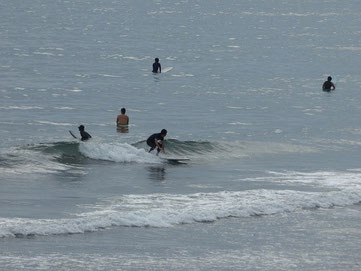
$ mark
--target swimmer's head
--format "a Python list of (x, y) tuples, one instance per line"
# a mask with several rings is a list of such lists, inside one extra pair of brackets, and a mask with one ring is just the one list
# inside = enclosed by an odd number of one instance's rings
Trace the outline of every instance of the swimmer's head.
[(78, 127), (79, 131), (84, 131), (84, 125), (81, 125)]
[(122, 114), (125, 114), (126, 113), (126, 109), (124, 108), (122, 108), (121, 111)]
[(332, 77), (330, 76), (326, 79), (329, 81), (333, 80), (332, 79)]
[(159, 58), (155, 58), (155, 62), (159, 62)]

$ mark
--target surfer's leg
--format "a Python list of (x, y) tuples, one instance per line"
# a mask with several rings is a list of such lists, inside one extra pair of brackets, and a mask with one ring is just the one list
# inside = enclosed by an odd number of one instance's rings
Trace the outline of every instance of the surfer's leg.
[(155, 143), (151, 141), (147, 140), (147, 142), (146, 142), (149, 147), (151, 147), (149, 151), (148, 150), (149, 153), (155, 149), (156, 147)]
[[(157, 156), (161, 150), (160, 148), (157, 148)], [(160, 144), (158, 145), (162, 148), (163, 147), (162, 144)]]

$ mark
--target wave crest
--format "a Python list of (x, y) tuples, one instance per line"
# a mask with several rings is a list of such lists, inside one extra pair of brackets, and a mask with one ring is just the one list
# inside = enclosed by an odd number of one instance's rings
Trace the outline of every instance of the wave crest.
[(89, 158), (103, 160), (118, 162), (126, 162), (149, 163), (160, 163), (159, 158), (153, 155), (148, 153), (143, 149), (139, 149), (133, 146), (126, 143), (102, 143), (95, 141), (90, 141), (79, 145), (79, 149), (80, 153)]
[(72, 218), (54, 219), (3, 218), (0, 219), (0, 237), (12, 237), (36, 235), (46, 235), (69, 234), (97, 231), (114, 226), (139, 227), (171, 227), (176, 225), (203, 222), (210, 222), (229, 217), (245, 217), (276, 214), (287, 212), (293, 212), (304, 209), (323, 208), (352, 205), (361, 202), (361, 189), (346, 189), (341, 191), (321, 192), (304, 192), (288, 190), (254, 190), (234, 192), (202, 193), (187, 195), (159, 194), (141, 195), (126, 195), (99, 203), (86, 212), (74, 214)]

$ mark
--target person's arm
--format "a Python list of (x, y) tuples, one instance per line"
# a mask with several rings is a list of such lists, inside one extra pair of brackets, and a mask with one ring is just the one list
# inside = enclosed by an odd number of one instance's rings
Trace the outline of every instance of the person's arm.
[(129, 118), (130, 117), (126, 116), (127, 120), (127, 124), (126, 122), (127, 126), (129, 123)]
[(161, 74), (161, 64), (159, 62), (159, 71)]
[(119, 123), (119, 118), (117, 117), (116, 122), (117, 126)]
[(158, 142), (157, 138), (153, 139), (155, 140), (155, 144), (157, 147), (157, 148), (161, 149), (161, 148)]
[(166, 154), (164, 149), (165, 141), (163, 139), (162, 144), (162, 148), (161, 148), (163, 153)]
[(164, 150), (164, 140), (162, 140), (162, 145), (160, 146), (157, 139), (155, 137), (155, 143), (158, 149), (159, 147), (160, 151), (161, 149), (163, 153), (166, 154)]
[(334, 91), (336, 88), (334, 84), (332, 82), (332, 87)]

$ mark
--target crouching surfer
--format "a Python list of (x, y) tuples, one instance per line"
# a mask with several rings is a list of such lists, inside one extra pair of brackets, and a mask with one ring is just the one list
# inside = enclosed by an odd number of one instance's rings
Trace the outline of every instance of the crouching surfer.
[(163, 129), (162, 129), (160, 133), (157, 133), (153, 134), (148, 138), (146, 142), (147, 144), (150, 148), (149, 152), (153, 151), (156, 147), (157, 149), (157, 156), (161, 150), (165, 155), (164, 144), (164, 139), (167, 134), (167, 130)]

